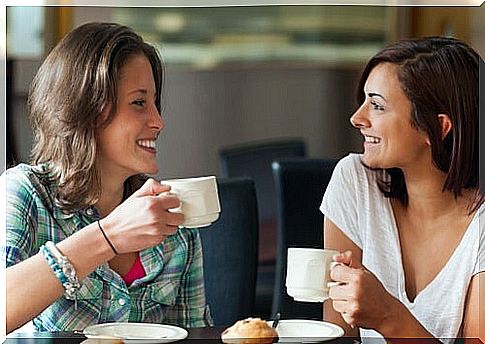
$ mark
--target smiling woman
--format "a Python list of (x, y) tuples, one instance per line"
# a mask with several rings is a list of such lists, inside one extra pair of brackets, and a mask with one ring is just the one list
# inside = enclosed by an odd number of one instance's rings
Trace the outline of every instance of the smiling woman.
[(479, 306), (479, 298), (484, 296), (478, 287), (485, 274), (485, 228), (482, 220), (484, 196), (479, 187), (478, 169), (479, 119), (479, 54), (462, 42), (452, 38), (435, 37), (402, 41), (389, 46), (373, 57), (367, 65), (360, 81), (358, 99), (360, 105), (351, 118), (352, 125), (364, 136), (364, 154), (352, 154), (340, 161), (335, 170), (320, 207), (325, 216), (324, 231), (325, 247), (342, 251), (334, 260), (339, 263), (331, 270), (331, 278), (341, 283), (330, 288), (330, 297), (325, 306), (325, 318), (343, 325), (348, 335), (360, 335), (365, 343), (370, 337), (401, 338), (436, 338), (444, 342), (453, 342), (456, 337), (479, 337), (484, 341), (484, 308)]
[(140, 172), (154, 174), (158, 172), (156, 157), (156, 140), (164, 124), (156, 105), (157, 93), (154, 80), (149, 61), (144, 55), (135, 55), (129, 59), (121, 70), (120, 76), (119, 95), (116, 106), (117, 115), (108, 122), (109, 117), (112, 107), (109, 103), (102, 112), (99, 118), (101, 125), (98, 132), (98, 170), (107, 176), (119, 175), (120, 179), (125, 180), (131, 176)]
[(7, 332), (11, 331), (31, 320), (39, 331), (83, 330), (86, 326), (102, 322), (136, 322), (169, 323), (185, 327), (206, 326), (212, 323), (205, 299), (200, 238), (197, 230), (177, 229), (184, 220), (183, 215), (168, 210), (179, 207), (180, 201), (174, 196), (166, 193), (171, 188), (145, 176), (159, 171), (156, 161), (156, 140), (164, 126), (160, 111), (163, 68), (156, 50), (130, 29), (114, 23), (89, 23), (75, 29), (60, 42), (47, 57), (34, 79), (29, 96), (30, 115), (35, 135), (35, 142), (32, 153), (32, 165), (22, 164), (7, 170), (1, 177), (7, 186), (7, 206), (1, 210), (6, 219), (6, 247), (2, 247), (2, 257), (7, 267)]

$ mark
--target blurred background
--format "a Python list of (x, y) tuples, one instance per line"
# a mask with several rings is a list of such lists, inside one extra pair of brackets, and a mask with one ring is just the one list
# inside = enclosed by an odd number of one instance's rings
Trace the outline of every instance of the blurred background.
[[(6, 125), (7, 143), (7, 167), (19, 162), (28, 162), (32, 136), (26, 110), (27, 96), (31, 81), (42, 61), (55, 44), (73, 28), (90, 21), (111, 21), (128, 25), (159, 49), (166, 65), (166, 81), (163, 98), (165, 129), (159, 139), (159, 179), (206, 175), (226, 176), (232, 159), (237, 156), (239, 147), (260, 145), (267, 148), (274, 142), (297, 143), (298, 152), (310, 158), (339, 158), (351, 152), (361, 152), (362, 138), (349, 124), (349, 117), (356, 108), (356, 84), (366, 61), (388, 43), (403, 38), (437, 35), (453, 36), (468, 42), (483, 56), (485, 52), (485, 7), (453, 7), (329, 6), (292, 6), (197, 7), (63, 7), (59, 6), (37, 7), (7, 7)], [(270, 312), (275, 268), (276, 234), (274, 192), (266, 188), (272, 186), (270, 157), (264, 153), (258, 158), (246, 149), (246, 158), (235, 163), (233, 175), (243, 175), (248, 164), (268, 163), (261, 175), (255, 176), (258, 195), (260, 219), (258, 279), (254, 315), (268, 317)]]
[(28, 161), (32, 138), (25, 108), (27, 92), (34, 74), (47, 53), (70, 29), (90, 21), (113, 21), (131, 26), (148, 41), (159, 48), (167, 66), (167, 79), (164, 102), (166, 127), (160, 138), (159, 160), (161, 168), (158, 178), (220, 174), (218, 153), (221, 148), (248, 142), (292, 138), (303, 139), (308, 157), (338, 157), (361, 149), (359, 135), (350, 126), (348, 119), (356, 107), (355, 94), (356, 83), (365, 62), (387, 43), (400, 38), (441, 34), (458, 37), (468, 42), (482, 54), (485, 50), (485, 7), (391, 7), (369, 6), (294, 6), (218, 7), (143, 7), (7, 7), (7, 163)]

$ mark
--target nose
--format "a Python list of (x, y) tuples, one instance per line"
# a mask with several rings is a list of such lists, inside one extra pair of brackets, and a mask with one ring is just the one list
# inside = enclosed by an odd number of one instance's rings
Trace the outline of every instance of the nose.
[(367, 128), (371, 126), (371, 124), (367, 116), (367, 114), (364, 108), (365, 104), (365, 103), (358, 108), (350, 118), (350, 121), (353, 127), (360, 129), (363, 128)]
[(148, 125), (151, 128), (157, 132), (160, 132), (165, 127), (164, 122), (160, 113), (155, 105), (153, 105), (151, 110), (150, 113), (150, 117)]

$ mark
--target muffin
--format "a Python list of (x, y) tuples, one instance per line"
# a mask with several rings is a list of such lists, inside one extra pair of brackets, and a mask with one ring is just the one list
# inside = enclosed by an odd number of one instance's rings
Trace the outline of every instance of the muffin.
[(248, 318), (243, 320), (238, 321), (233, 325), (222, 332), (221, 338), (224, 343), (233, 344), (269, 344), (278, 341), (278, 334), (275, 329), (269, 326), (266, 321), (262, 320), (259, 318)]

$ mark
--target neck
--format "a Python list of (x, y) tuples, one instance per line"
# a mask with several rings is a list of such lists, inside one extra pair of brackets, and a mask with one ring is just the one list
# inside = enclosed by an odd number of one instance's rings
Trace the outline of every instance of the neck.
[(101, 217), (105, 217), (110, 213), (121, 203), (123, 199), (124, 189), (124, 182), (127, 177), (115, 174), (110, 172), (105, 169), (100, 168), (101, 174), (101, 193), (98, 202), (96, 203), (96, 207)]
[(447, 175), (433, 166), (432, 168), (416, 169), (412, 171), (408, 170), (403, 170), (408, 196), (408, 204), (407, 211), (417, 215), (422, 214), (424, 218), (432, 219), (437, 218), (443, 215), (457, 213), (464, 214), (468, 213), (467, 208), (471, 201), (471, 192), (465, 191), (462, 196), (455, 198), (454, 194), (450, 191), (443, 191), (443, 186)]

